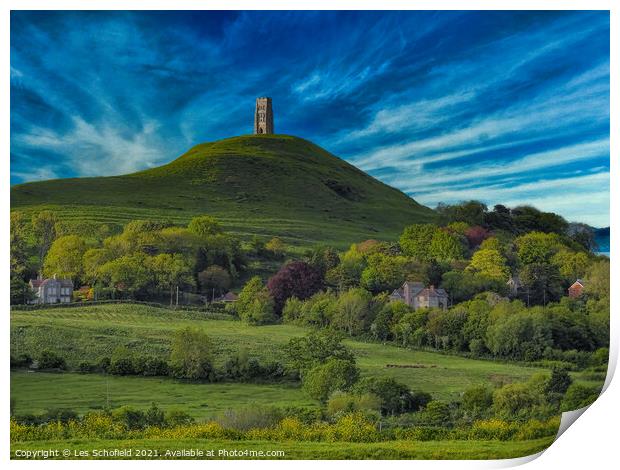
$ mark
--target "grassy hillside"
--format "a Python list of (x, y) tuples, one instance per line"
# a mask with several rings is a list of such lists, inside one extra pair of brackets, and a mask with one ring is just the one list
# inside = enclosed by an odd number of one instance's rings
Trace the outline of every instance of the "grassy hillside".
[[(214, 361), (220, 366), (229, 355), (243, 348), (253, 355), (266, 361), (283, 360), (281, 347), (293, 337), (305, 335), (309, 330), (298, 326), (286, 325), (249, 326), (237, 321), (199, 319), (196, 315), (137, 305), (105, 305), (80, 308), (55, 309), (31, 311), (15, 311), (11, 313), (11, 355), (27, 353), (35, 357), (42, 349), (52, 349), (65, 357), (70, 367), (76, 367), (83, 360), (95, 362), (102, 356), (109, 355), (117, 346), (126, 346), (139, 353), (168, 356), (172, 332), (187, 325), (200, 328), (210, 335), (218, 352)], [(393, 377), (414, 389), (429, 392), (438, 399), (456, 399), (469, 385), (485, 383), (493, 384), (526, 380), (541, 369), (514, 364), (472, 359), (424, 351), (416, 351), (378, 343), (347, 340), (346, 344), (354, 351), (363, 375)], [(140, 382), (146, 380), (143, 386), (164, 393), (168, 386), (185, 396), (184, 402), (199, 406), (194, 400), (196, 385), (179, 383), (171, 386), (172, 379), (162, 381), (137, 378), (127, 378), (139, 390)], [(50, 407), (58, 395), (45, 393), (45, 386), (37, 393), (40, 373), (18, 377), (19, 389), (15, 390), (20, 395), (30, 390), (28, 402), (41, 403), (39, 395), (48, 396)], [(65, 390), (66, 381), (76, 380), (68, 375), (55, 379)], [(584, 383), (580, 373), (574, 373), (575, 380)], [(283, 385), (282, 393), (287, 397), (291, 390)], [(128, 393), (132, 403), (139, 395)], [(390, 365), (410, 367), (386, 367)], [(31, 384), (26, 389), (25, 381)]]
[(193, 216), (207, 213), (220, 219), (226, 229), (245, 237), (254, 234), (281, 236), (290, 243), (305, 245), (309, 242), (326, 241), (340, 246), (368, 238), (395, 239), (404, 226), (416, 222), (434, 220), (434, 212), (420, 205), (403, 193), (380, 182), (353, 166), (306, 140), (286, 135), (242, 136), (198, 145), (171, 163), (155, 168), (123, 176), (61, 179), (17, 185), (11, 188), (11, 208), (29, 212), (46, 208), (55, 210), (65, 220), (122, 224), (132, 219), (147, 218), (165, 219), (184, 224)]

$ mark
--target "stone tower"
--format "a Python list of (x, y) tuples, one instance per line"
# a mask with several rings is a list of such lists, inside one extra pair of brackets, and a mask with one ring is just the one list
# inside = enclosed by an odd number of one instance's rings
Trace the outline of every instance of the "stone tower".
[(272, 104), (271, 98), (267, 97), (260, 97), (256, 99), (256, 105), (254, 121), (254, 134), (274, 134), (274, 128)]

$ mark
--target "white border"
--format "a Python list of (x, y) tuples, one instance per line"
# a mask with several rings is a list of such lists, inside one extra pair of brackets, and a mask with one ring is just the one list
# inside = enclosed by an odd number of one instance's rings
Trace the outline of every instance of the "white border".
[[(71, 10), (190, 10), (194, 9), (229, 10), (318, 10), (322, 9), (365, 10), (401, 9), (432, 10), (611, 10), (611, 123), (610, 127), (611, 163), (611, 223), (612, 229), (611, 250), (615, 257), (617, 244), (615, 234), (618, 224), (619, 193), (617, 184), (618, 168), (618, 138), (620, 131), (617, 118), (618, 104), (618, 47), (620, 43), (617, 15), (620, 10), (617, 2), (598, 0), (538, 0), (504, 1), (482, 0), (462, 1), (450, 0), (420, 1), (384, 0), (380, 2), (367, 0), (295, 0), (264, 0), (214, 0), (210, 1), (184, 0), (167, 1), (161, 0), (142, 1), (130, 0), (91, 0), (87, 2), (74, 0), (7, 0), (3, 4), (0, 28), (3, 62), (3, 72), (0, 76), (3, 98), (2, 124), (0, 132), (4, 157), (0, 163), (3, 193), (1, 201), (3, 228), (0, 236), (3, 248), (0, 266), (9, 266), (9, 200), (10, 110), (8, 105), (10, 97), (10, 39), (10, 10)], [(406, 469), (417, 468), (425, 469), (436, 468), (464, 469), (497, 468), (517, 465), (530, 461), (528, 468), (536, 469), (575, 468), (613, 468), (618, 462), (617, 426), (620, 415), (620, 387), (617, 380), (611, 381), (618, 357), (618, 333), (620, 326), (618, 297), (613, 294), (611, 305), (611, 325), (612, 337), (610, 369), (607, 382), (608, 387), (601, 397), (548, 449), (540, 455), (504, 461), (391, 461), (390, 466)], [(5, 269), (0, 280), (1, 299), (3, 310), (4, 352), (2, 362), (3, 377), (9, 377), (9, 271)], [(0, 461), (9, 462), (9, 381), (5, 379), (0, 400), (2, 407), (0, 432), (1, 440)], [(196, 468), (242, 466), (244, 461), (186, 461), (180, 464), (176, 461), (149, 461), (148, 465), (160, 468), (182, 465)], [(83, 467), (84, 461), (10, 461), (13, 467), (42, 466), (48, 468)], [(252, 461), (245, 464), (263, 469), (293, 465), (297, 468), (312, 468), (317, 464), (312, 461)], [(363, 461), (351, 463), (360, 469), (383, 465), (382, 461)], [(620, 279), (618, 265), (612, 263), (612, 286), (618, 286)], [(118, 461), (113, 464), (122, 468), (130, 468), (140, 464), (133, 461)], [(347, 462), (320, 462), (322, 467), (348, 466)], [(111, 464), (104, 461), (92, 461), (91, 465), (102, 468)]]

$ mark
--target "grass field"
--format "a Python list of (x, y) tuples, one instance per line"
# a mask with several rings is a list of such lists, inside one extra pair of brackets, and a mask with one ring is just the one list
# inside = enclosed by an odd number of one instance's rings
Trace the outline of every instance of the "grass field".
[(285, 455), (276, 459), (444, 459), (504, 459), (531, 455), (546, 449), (553, 441), (553, 437), (527, 441), (511, 441), (507, 442), (495, 441), (395, 441), (376, 443), (334, 443), (312, 442), (234, 441), (174, 440), (75, 440), (27, 442), (11, 443), (11, 455), (13, 459), (16, 451), (53, 450), (69, 449), (72, 453), (86, 450), (92, 455), (93, 448), (99, 451), (118, 449), (132, 449), (133, 458), (149, 459), (146, 457), (136, 457), (136, 450), (157, 450), (160, 456), (151, 458), (165, 458), (166, 451), (176, 451), (194, 449), (213, 452), (214, 456), (207, 459), (232, 459), (253, 457), (226, 457), (219, 454), (220, 450), (233, 451), (282, 451)]
[(198, 145), (169, 164), (128, 175), (110, 177), (74, 178), (21, 184), (11, 187), (11, 208), (29, 213), (46, 209), (54, 210), (64, 222), (95, 222), (120, 226), (133, 219), (163, 219), (184, 225), (195, 215), (209, 214), (218, 218), (226, 230), (246, 239), (255, 233), (266, 237), (279, 236), (291, 245), (306, 246), (321, 242), (339, 247), (370, 238), (395, 240), (406, 225), (417, 222), (432, 222), (436, 215), (432, 210), (419, 204), (401, 192), (384, 184), (307, 140), (285, 135), (243, 136)]
[[(193, 326), (204, 330), (213, 340), (217, 348), (216, 364), (221, 365), (228, 355), (242, 349), (266, 361), (285, 360), (280, 347), (294, 337), (305, 335), (310, 330), (292, 325), (249, 326), (237, 321), (199, 319), (199, 314), (160, 309), (139, 305), (121, 305), (117, 304), (63, 309), (59, 308), (29, 311), (15, 311), (11, 313), (11, 355), (26, 353), (34, 356), (43, 349), (52, 349), (67, 359), (69, 366), (75, 367), (83, 360), (95, 362), (102, 356), (111, 354), (117, 346), (126, 346), (137, 352), (168, 356), (171, 335), (174, 331), (185, 326)], [(416, 351), (378, 343), (348, 340), (344, 341), (354, 352), (363, 375), (393, 377), (414, 389), (427, 391), (441, 399), (455, 398), (469, 385), (483, 383), (496, 383), (525, 380), (541, 369), (516, 364), (472, 359), (426, 351)], [(386, 367), (390, 365), (416, 367)]]
[(163, 410), (180, 409), (188, 413), (198, 420), (209, 418), (226, 409), (251, 405), (263, 405), (283, 407), (292, 406), (315, 407), (319, 404), (306, 396), (296, 384), (255, 384), (221, 383), (208, 384), (186, 383), (166, 378), (105, 376), (97, 374), (59, 373), (44, 373), (20, 371), (12, 371), (11, 376), (11, 396), (15, 398), (15, 414), (41, 413), (52, 407), (76, 410), (79, 414), (103, 408), (108, 404), (113, 408), (129, 404), (141, 408), (148, 408), (153, 401)]

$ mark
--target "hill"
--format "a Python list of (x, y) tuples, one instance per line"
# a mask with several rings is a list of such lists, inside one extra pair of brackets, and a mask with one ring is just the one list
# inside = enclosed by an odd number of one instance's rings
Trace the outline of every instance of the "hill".
[(434, 220), (435, 212), (416, 202), (403, 193), (371, 177), (359, 169), (312, 143), (300, 138), (284, 135), (253, 136), (236, 137), (198, 145), (170, 163), (159, 167), (122, 176), (60, 179), (16, 185), (11, 188), (11, 208), (28, 212), (49, 209), (56, 210), (62, 219), (78, 222), (89, 221), (119, 225), (133, 219), (164, 219), (184, 224), (197, 214), (209, 214), (218, 217), (226, 229), (244, 238), (257, 234), (265, 236), (277, 235), (294, 244), (301, 245), (319, 242), (327, 242), (340, 246), (368, 238), (396, 239), (403, 227), (411, 223)]

